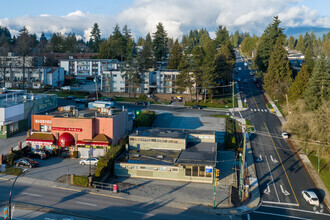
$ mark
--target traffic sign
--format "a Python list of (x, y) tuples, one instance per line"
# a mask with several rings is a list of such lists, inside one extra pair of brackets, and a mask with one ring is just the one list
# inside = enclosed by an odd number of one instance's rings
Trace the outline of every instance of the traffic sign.
[(4, 208), (4, 220), (8, 219), (9, 215), (9, 210), (8, 206)]

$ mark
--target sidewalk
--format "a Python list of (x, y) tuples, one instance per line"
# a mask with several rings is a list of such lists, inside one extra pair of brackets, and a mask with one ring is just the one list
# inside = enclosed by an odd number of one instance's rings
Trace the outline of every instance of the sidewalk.
[[(294, 148), (293, 151), (296, 152), (297, 152), (298, 158), (300, 160), (308, 174), (310, 176), (314, 183), (317, 188), (322, 189), (319, 191), (323, 191), (325, 195), (324, 196), (324, 201), (329, 211), (330, 205), (330, 196), (329, 192), (324, 184), (322, 180), (314, 168), (306, 155), (298, 152), (297, 151), (295, 147), (292, 148)], [(264, 94), (267, 99), (269, 103), (271, 103), (275, 112), (282, 124), (286, 122), (285, 118), (283, 116), (268, 94), (266, 93), (264, 93)], [(294, 142), (293, 139), (292, 142)]]

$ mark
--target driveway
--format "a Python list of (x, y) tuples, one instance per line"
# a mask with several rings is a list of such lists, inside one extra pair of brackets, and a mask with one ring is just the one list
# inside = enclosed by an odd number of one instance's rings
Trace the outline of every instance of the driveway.
[(0, 139), (0, 154), (8, 154), (9, 152), (9, 148), (13, 148), (15, 150), (17, 148), (18, 142), (22, 142), (22, 146), (24, 147), (25, 146), (23, 142), (25, 142), (26, 138), (26, 136), (27, 132), (25, 131), (6, 139)]
[[(51, 181), (55, 181), (59, 179), (61, 176), (70, 174), (81, 175), (89, 175), (89, 166), (87, 165), (80, 165), (79, 163), (80, 159), (67, 159), (56, 157), (50, 157), (52, 158), (42, 160), (38, 159), (33, 159), (39, 162), (39, 166), (40, 167), (36, 168), (29, 169), (29, 171), (25, 176), (32, 178)], [(96, 166), (92, 166), (92, 174), (94, 173)]]

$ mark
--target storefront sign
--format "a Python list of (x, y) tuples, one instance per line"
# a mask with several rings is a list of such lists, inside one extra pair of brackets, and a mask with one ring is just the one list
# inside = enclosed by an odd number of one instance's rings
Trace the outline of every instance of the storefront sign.
[(213, 168), (210, 166), (206, 166), (205, 168), (205, 172), (208, 173), (212, 173), (213, 172)]
[(47, 123), (45, 124), (50, 124), (53, 122), (50, 120), (41, 120), (37, 119), (36, 121), (35, 119), (35, 123), (43, 123), (41, 124)]
[(35, 141), (27, 141), (30, 142), (34, 145), (49, 145), (49, 146), (53, 145), (53, 142), (49, 142)]
[(56, 127), (52, 127), (52, 130), (55, 131), (69, 131), (78, 132), (82, 132), (82, 129), (80, 128), (70, 128)]

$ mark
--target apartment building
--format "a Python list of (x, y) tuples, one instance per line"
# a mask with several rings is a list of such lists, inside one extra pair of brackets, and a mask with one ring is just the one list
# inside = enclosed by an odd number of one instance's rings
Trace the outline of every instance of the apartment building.
[(120, 66), (121, 66), (123, 62), (121, 62), (115, 59), (75, 59), (71, 58), (73, 59), (62, 59), (58, 62), (60, 62), (60, 67), (64, 68), (68, 75), (75, 75), (73, 76), (84, 78), (90, 76), (98, 75), (99, 76), (103, 75), (103, 71), (108, 70), (120, 70)]

